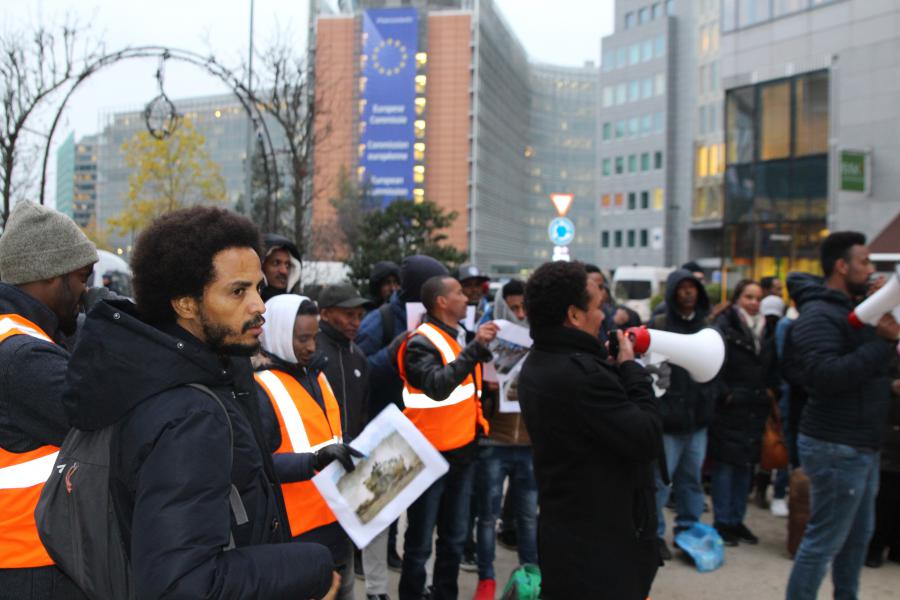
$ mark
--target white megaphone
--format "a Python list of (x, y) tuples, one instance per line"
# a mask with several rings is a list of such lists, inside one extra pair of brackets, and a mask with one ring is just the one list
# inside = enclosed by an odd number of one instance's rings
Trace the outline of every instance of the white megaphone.
[(669, 362), (685, 369), (694, 380), (700, 383), (711, 381), (719, 372), (725, 360), (725, 346), (723, 338), (715, 329), (706, 328), (694, 334), (680, 334), (658, 330), (650, 330), (643, 326), (630, 328), (625, 332), (633, 341), (635, 354), (657, 353), (667, 357)]
[(900, 265), (897, 265), (893, 274), (887, 282), (876, 292), (856, 307), (848, 316), (849, 322), (855, 328), (860, 330), (865, 324), (876, 326), (881, 317), (900, 307)]

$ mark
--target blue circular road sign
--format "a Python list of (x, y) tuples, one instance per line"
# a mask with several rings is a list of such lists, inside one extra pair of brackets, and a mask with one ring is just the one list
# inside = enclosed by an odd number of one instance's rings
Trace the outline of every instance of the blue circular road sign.
[(549, 237), (552, 243), (557, 246), (565, 246), (571, 243), (575, 236), (575, 227), (573, 222), (569, 219), (565, 217), (557, 217), (552, 220), (548, 228)]

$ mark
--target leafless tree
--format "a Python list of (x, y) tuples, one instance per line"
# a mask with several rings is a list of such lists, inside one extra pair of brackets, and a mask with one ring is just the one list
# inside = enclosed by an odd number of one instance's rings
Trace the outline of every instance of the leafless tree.
[(5, 225), (12, 199), (21, 193), (22, 183), (27, 183), (37, 161), (22, 161), (24, 154), (34, 151), (26, 139), (38, 108), (48, 97), (61, 90), (101, 54), (100, 46), (92, 48), (83, 28), (67, 21), (60, 27), (51, 29), (42, 25), (30, 32), (17, 34), (0, 33), (0, 183), (2, 187), (3, 207), (2, 221)]

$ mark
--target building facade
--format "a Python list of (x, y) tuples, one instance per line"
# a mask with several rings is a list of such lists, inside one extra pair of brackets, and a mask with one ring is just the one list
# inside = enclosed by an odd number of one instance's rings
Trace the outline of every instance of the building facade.
[(57, 210), (71, 217), (80, 227), (87, 227), (96, 216), (97, 178), (97, 135), (83, 136), (76, 144), (73, 131), (57, 149), (57, 165), (56, 206)]
[(900, 105), (896, 101), (900, 78), (900, 5), (890, 0), (724, 0), (721, 9), (721, 66), (725, 100), (725, 202), (722, 230), (724, 267), (737, 276), (783, 275), (790, 270), (818, 271), (818, 244), (830, 231), (848, 229), (863, 231), (874, 245), (891, 250), (884, 237), (889, 235), (888, 226), (900, 213), (900, 200), (895, 193), (900, 185), (900, 172), (895, 167), (900, 145)]
[[(491, 0), (386, 0), (361, 2), (339, 14), (319, 14), (309, 56), (313, 57), (316, 104), (325, 109), (317, 113), (313, 184), (313, 226), (327, 228), (335, 217), (331, 202), (343, 172), (370, 184), (386, 202), (399, 198), (429, 200), (459, 216), (447, 232), (449, 243), (469, 253), (470, 260), (494, 276), (520, 275), (547, 259), (552, 248), (546, 233), (553, 212), (550, 193), (575, 193), (573, 212), (584, 228), (572, 246), (581, 259), (595, 260), (592, 225), (593, 183), (586, 166), (594, 163), (595, 144), (589, 131), (595, 131), (596, 68), (572, 69), (530, 64), (525, 50)], [(390, 29), (412, 20), (416, 22), (417, 34)], [(390, 94), (381, 95), (388, 78), (392, 85)]]

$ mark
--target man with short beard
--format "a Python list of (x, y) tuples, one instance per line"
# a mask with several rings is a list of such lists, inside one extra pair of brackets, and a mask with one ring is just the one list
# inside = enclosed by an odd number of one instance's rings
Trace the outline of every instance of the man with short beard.
[(94, 244), (88, 240), (73, 221), (61, 213), (30, 202), (19, 202), (11, 213), (0, 241), (0, 344), (0, 524), (0, 595), (6, 597), (67, 599), (84, 597), (73, 582), (54, 566), (39, 540), (33, 514), (44, 482), (51, 471), (56, 455), (69, 427), (62, 403), (69, 353), (63, 346), (65, 337), (73, 334), (88, 279), (98, 258)]
[[(259, 232), (248, 219), (217, 207), (195, 207), (169, 213), (155, 220), (138, 238), (132, 261), (136, 306), (124, 301), (101, 302), (89, 313), (70, 363), (66, 406), (74, 426), (87, 431), (115, 425), (115, 446), (111, 459), (110, 486), (132, 568), (133, 585), (138, 598), (334, 598), (339, 582), (328, 549), (317, 544), (285, 544), (290, 535), (283, 502), (269, 451), (263, 447), (258, 403), (249, 357), (259, 350), (265, 307), (259, 294), (264, 281), (261, 269)], [(231, 490), (236, 489), (246, 512), (246, 522), (232, 523)], [(219, 398), (215, 400), (188, 384), (203, 384)]]

